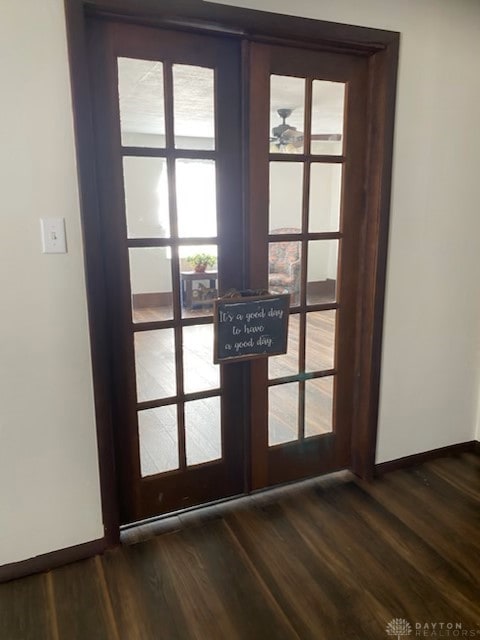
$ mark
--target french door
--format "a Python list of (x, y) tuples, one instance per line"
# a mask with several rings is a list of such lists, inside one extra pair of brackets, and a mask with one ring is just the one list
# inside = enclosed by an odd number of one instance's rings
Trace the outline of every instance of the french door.
[[(128, 25), (105, 20), (91, 22), (89, 31), (103, 250), (110, 335), (111, 399), (122, 523), (128, 522), (267, 486), (348, 466), (354, 398), (354, 364), (365, 154), (366, 88), (366, 60), (360, 57), (250, 43), (248, 47), (236, 38)], [(249, 363), (213, 364), (213, 298), (247, 288), (291, 294), (289, 345), (287, 355)], [(207, 262), (206, 271), (199, 271), (196, 262)]]
[[(364, 58), (253, 43), (250, 56), (250, 78), (255, 90), (250, 105), (250, 162), (249, 239), (252, 287), (281, 291), (285, 281), (284, 269), (277, 266), (290, 256), (295, 260), (288, 275), (295, 280), (291, 302), (289, 347), (287, 355), (251, 363), (252, 487), (258, 488), (350, 466), (355, 374), (355, 335), (359, 297), (360, 248), (364, 207), (367, 66)], [(286, 115), (282, 109), (286, 94), (296, 109), (288, 111), (288, 118), (297, 125), (297, 131), (285, 131), (283, 140), (274, 137), (269, 147), (265, 143), (265, 131), (272, 128), (276, 112), (282, 117)]]

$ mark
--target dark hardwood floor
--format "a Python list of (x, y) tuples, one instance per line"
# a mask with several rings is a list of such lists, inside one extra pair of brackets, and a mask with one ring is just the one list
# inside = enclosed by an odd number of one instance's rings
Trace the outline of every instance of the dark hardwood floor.
[[(369, 485), (344, 472), (183, 515), (125, 533), (126, 545), (93, 559), (0, 586), (0, 640), (171, 640), (175, 639), (228, 640), (310, 639), (315, 640), (386, 640), (386, 625), (394, 618), (405, 618), (412, 627), (411, 637), (420, 636), (415, 624), (431, 625), (421, 637), (480, 637), (480, 457), (470, 453), (444, 458), (405, 470), (391, 472)], [(431, 635), (433, 622), (437, 624), (437, 635)], [(446, 627), (455, 624), (456, 635)]]

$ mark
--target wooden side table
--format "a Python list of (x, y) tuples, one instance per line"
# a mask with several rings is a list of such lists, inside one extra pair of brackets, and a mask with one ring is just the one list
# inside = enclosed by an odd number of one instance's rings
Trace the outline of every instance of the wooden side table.
[(193, 281), (208, 281), (210, 289), (215, 290), (218, 276), (218, 272), (214, 271), (197, 272), (193, 271), (185, 271), (180, 272), (181, 298), (182, 308), (191, 309), (195, 306), (202, 306), (206, 304), (212, 304), (210, 300), (200, 300), (197, 302), (193, 300)]

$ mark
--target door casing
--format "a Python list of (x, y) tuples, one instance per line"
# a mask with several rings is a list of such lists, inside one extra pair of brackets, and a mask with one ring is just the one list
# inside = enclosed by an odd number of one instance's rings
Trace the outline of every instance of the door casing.
[(265, 42), (325, 51), (344, 51), (368, 58), (368, 123), (364, 221), (361, 230), (363, 250), (359, 273), (360, 283), (357, 308), (358, 320), (355, 341), (355, 420), (352, 426), (351, 471), (366, 479), (373, 478), (377, 427), (391, 184), (393, 138), (399, 41), (399, 33), (285, 16), (263, 12), (206, 3), (201, 0), (140, 0), (133, 5), (131, 0), (65, 0), (69, 52), (83, 233), (99, 459), (102, 503), (106, 546), (118, 544), (120, 535), (111, 410), (112, 379), (109, 366), (106, 282), (101, 253), (99, 196), (96, 179), (92, 89), (90, 83), (86, 34), (86, 19), (112, 18), (130, 22), (192, 31), (221, 33), (244, 40), (244, 59), (248, 57), (249, 42)]

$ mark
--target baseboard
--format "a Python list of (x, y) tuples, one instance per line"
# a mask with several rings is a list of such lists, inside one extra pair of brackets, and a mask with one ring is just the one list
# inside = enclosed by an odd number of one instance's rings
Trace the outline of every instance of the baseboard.
[(336, 280), (331, 279), (327, 278), (326, 280), (322, 281), (313, 281), (307, 283), (307, 296), (313, 296), (324, 297), (328, 299), (335, 299), (336, 284)]
[(173, 303), (173, 294), (170, 292), (158, 292), (154, 293), (149, 293), (133, 294), (133, 308), (136, 309), (152, 307), (159, 307), (166, 306), (171, 307)]
[(22, 561), (0, 566), (0, 583), (53, 569), (76, 561), (83, 560), (102, 553), (106, 550), (107, 546), (105, 538), (96, 540), (64, 549), (44, 554)]
[(480, 455), (480, 443), (474, 440), (440, 448), (389, 461), (375, 465), (375, 476), (379, 476), (395, 470), (406, 468), (432, 460), (440, 457), (467, 452), (474, 452)]

